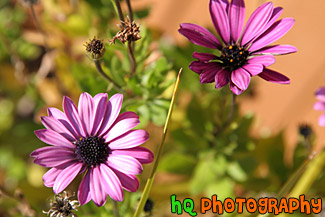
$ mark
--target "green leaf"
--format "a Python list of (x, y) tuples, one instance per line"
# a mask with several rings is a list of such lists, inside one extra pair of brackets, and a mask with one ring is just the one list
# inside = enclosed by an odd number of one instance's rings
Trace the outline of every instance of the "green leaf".
[(243, 182), (247, 180), (247, 176), (245, 172), (241, 167), (238, 162), (233, 162), (229, 163), (229, 164), (227, 168), (227, 173), (235, 180), (241, 182)]
[(150, 107), (151, 119), (152, 121), (159, 126), (160, 126), (164, 124), (167, 116), (167, 109), (163, 107), (152, 103), (151, 105), (150, 103)]
[(160, 163), (159, 168), (160, 170), (178, 174), (189, 174), (193, 171), (192, 170), (195, 165), (196, 161), (194, 157), (189, 155), (185, 155), (184, 153), (177, 152), (173, 152), (165, 155), (163, 157)]
[(227, 198), (230, 197), (234, 197), (233, 189), (234, 187), (234, 181), (228, 178), (219, 178), (217, 181), (216, 179), (214, 183), (209, 183), (209, 184), (206, 189), (206, 195), (210, 195), (208, 196), (215, 194), (217, 195), (217, 199), (223, 201)]
[(194, 171), (194, 174), (191, 180), (190, 185), (190, 192), (197, 195), (203, 192), (205, 192), (207, 186), (209, 186), (221, 179), (225, 173), (226, 169), (227, 162), (223, 156), (220, 156), (215, 159), (211, 159), (207, 158), (201, 160), (197, 165)]

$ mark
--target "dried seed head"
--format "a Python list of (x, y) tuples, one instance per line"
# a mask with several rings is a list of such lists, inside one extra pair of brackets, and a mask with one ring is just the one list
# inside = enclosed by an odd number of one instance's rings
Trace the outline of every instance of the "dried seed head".
[(68, 196), (67, 192), (64, 191), (62, 194), (58, 194), (54, 196), (55, 201), (50, 200), (50, 205), (51, 207), (49, 211), (44, 211), (42, 212), (48, 215), (50, 214), (51, 217), (60, 217), (77, 216), (71, 211), (76, 210), (77, 212), (77, 207), (81, 206), (80, 205), (80, 203), (76, 200), (71, 200), (71, 198), (75, 195), (69, 196)]
[(97, 60), (103, 57), (105, 53), (105, 47), (103, 41), (104, 40), (97, 39), (95, 36), (93, 39), (88, 42), (85, 43), (86, 51), (86, 53), (91, 59), (96, 60)]
[(140, 39), (141, 39), (140, 32), (140, 26), (135, 23), (135, 21), (130, 21), (129, 17), (128, 16), (125, 22), (121, 21), (121, 24), (118, 24), (121, 30), (115, 35), (111, 41), (113, 44), (117, 38), (119, 40), (124, 44), (125, 42), (136, 41)]

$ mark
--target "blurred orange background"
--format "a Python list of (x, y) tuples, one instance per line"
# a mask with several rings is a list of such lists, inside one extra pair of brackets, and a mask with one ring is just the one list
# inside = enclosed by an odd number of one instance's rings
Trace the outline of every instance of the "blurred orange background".
[[(313, 105), (316, 100), (314, 93), (320, 86), (325, 85), (325, 43), (322, 41), (325, 34), (324, 22), (325, 20), (325, 1), (320, 0), (308, 1), (299, 1), (295, 0), (287, 1), (274, 0), (273, 2), (276, 7), (280, 6), (284, 8), (283, 13), (280, 18), (289, 17), (293, 17), (296, 21), (294, 27), (282, 38), (275, 43), (278, 44), (290, 44), (297, 47), (298, 53), (276, 57), (277, 62), (269, 68), (283, 73), (291, 79), (291, 85), (283, 85), (270, 83), (258, 77), (252, 78), (256, 84), (257, 97), (252, 100), (242, 100), (241, 111), (244, 114), (248, 112), (254, 112), (256, 117), (252, 134), (264, 136), (284, 130), (284, 134), (288, 144), (287, 151), (287, 160), (291, 158), (293, 149), (298, 139), (298, 128), (299, 124), (306, 123), (311, 125), (317, 137), (316, 148), (318, 150), (323, 147), (325, 138), (324, 129), (318, 125), (318, 118), (321, 114), (321, 112), (313, 110)], [(165, 38), (179, 44), (184, 44), (189, 42), (177, 32), (180, 23), (186, 22), (198, 24), (213, 29), (213, 25), (209, 13), (209, 0), (134, 0), (132, 2), (135, 8), (142, 8), (149, 5), (151, 9), (150, 14), (146, 21), (149, 26), (153, 28), (159, 27)], [(246, 5), (246, 21), (255, 8), (268, 1), (256, 0), (245, 1)]]

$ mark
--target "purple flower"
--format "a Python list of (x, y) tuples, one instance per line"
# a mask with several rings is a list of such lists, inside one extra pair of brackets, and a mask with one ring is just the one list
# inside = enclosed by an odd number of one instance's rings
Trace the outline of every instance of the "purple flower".
[(325, 126), (325, 87), (322, 87), (318, 89), (315, 94), (317, 99), (320, 100), (314, 104), (314, 109), (316, 110), (323, 111), (323, 114), (319, 117), (318, 124), (321, 126)]
[(245, 12), (245, 7), (244, 0), (232, 0), (230, 4), (227, 0), (210, 0), (210, 12), (213, 23), (221, 41), (206, 29), (196, 24), (182, 23), (178, 31), (194, 44), (210, 48), (216, 49), (220, 51), (220, 55), (194, 52), (193, 57), (199, 60), (191, 62), (189, 68), (200, 75), (200, 83), (207, 83), (215, 82), (216, 90), (229, 83), (232, 92), (238, 95), (248, 88), (251, 77), (257, 75), (270, 82), (285, 84), (289, 84), (291, 79), (271, 69), (265, 68), (276, 62), (274, 55), (290, 54), (297, 51), (296, 48), (290, 45), (269, 45), (284, 35), (290, 30), (294, 23), (294, 18), (286, 18), (276, 21), (281, 14), (283, 9), (279, 7), (274, 8), (272, 3), (265, 3), (255, 10), (248, 20), (244, 28)]
[(83, 174), (83, 178), (80, 184), (78, 192), (78, 198), (82, 206), (87, 203), (92, 199), (97, 206), (101, 206), (105, 204), (107, 198), (107, 194), (113, 199), (117, 201), (123, 201), (123, 189), (134, 193), (139, 188), (139, 183), (136, 176), (142, 172), (142, 164), (149, 163), (153, 161), (153, 156), (152, 152), (145, 148), (139, 146), (148, 140), (148, 133), (143, 130), (131, 130), (140, 123), (139, 118), (134, 112), (125, 112), (119, 115), (124, 95), (118, 94), (113, 95), (107, 103), (107, 94), (98, 94), (93, 98), (87, 93), (81, 93), (79, 100), (78, 109), (70, 98), (64, 96), (63, 105), (63, 112), (55, 108), (48, 108), (48, 116), (41, 117), (41, 121), (47, 129), (41, 129), (35, 131), (36, 136), (42, 141), (52, 146), (41, 147), (30, 154), (34, 159), (34, 163), (51, 168), (44, 174), (43, 179), (45, 186), (49, 187), (53, 187), (55, 194), (62, 192), (75, 178), (79, 174)]

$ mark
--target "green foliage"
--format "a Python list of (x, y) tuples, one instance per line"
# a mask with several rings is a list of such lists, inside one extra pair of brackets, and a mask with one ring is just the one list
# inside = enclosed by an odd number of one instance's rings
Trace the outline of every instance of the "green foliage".
[(26, 17), (24, 11), (19, 7), (10, 7), (10, 0), (2, 0), (0, 7), (0, 61), (6, 58), (9, 59), (9, 55), (16, 54), (23, 59), (31, 60), (36, 58), (40, 53), (40, 49), (36, 46), (26, 41), (22, 36), (21, 28)]
[[(51, 48), (50, 52), (45, 52), (43, 42), (35, 42), (25, 35), (31, 32), (43, 36), (37, 29), (30, 13), (30, 7), (23, 7), (15, 1), (1, 0), (0, 5), (0, 176), (0, 182), (10, 193), (20, 188), (30, 204), (38, 213), (49, 208), (49, 198), (53, 197), (53, 190), (43, 186), (42, 177), (46, 169), (33, 164), (29, 156), (32, 151), (44, 145), (32, 132), (43, 127), (39, 123), (41, 115), (46, 115), (46, 107), (61, 108), (62, 96), (67, 95), (75, 100), (83, 90), (93, 95), (102, 92), (107, 92), (109, 96), (121, 91), (124, 96), (123, 111), (133, 111), (140, 115), (141, 124), (137, 127), (146, 129), (152, 133), (148, 145), (153, 152), (159, 143), (161, 127), (165, 122), (175, 79), (176, 72), (183, 68), (179, 92), (165, 147), (151, 196), (158, 205), (153, 215), (163, 216), (171, 194), (179, 194), (185, 197), (209, 197), (217, 193), (219, 201), (227, 197), (243, 196), (256, 197), (262, 194), (275, 195), (309, 154), (303, 140), (300, 141), (293, 155), (293, 166), (284, 163), (285, 151), (285, 143), (282, 132), (268, 137), (251, 136), (254, 114), (239, 114), (240, 101), (236, 102), (232, 116), (232, 94), (227, 87), (216, 91), (213, 84), (199, 84), (199, 75), (188, 68), (194, 51), (220, 54), (214, 50), (190, 44), (183, 47), (167, 43), (156, 32), (153, 38), (152, 30), (140, 21), (150, 13), (150, 8), (145, 7), (134, 12), (135, 20), (141, 24), (140, 33), (142, 38), (134, 43), (134, 54), (137, 65), (136, 71), (132, 74), (127, 43), (123, 44), (117, 40), (112, 45), (110, 41), (118, 31), (114, 1), (94, 0), (79, 1), (78, 8), (73, 8), (68, 1), (40, 1), (42, 11), (37, 14)], [(83, 43), (95, 36), (104, 40), (106, 53), (100, 61), (103, 71), (122, 88), (118, 91), (112, 84), (99, 75), (93, 62), (85, 55)], [(91, 202), (81, 208), (77, 216), (114, 216), (112, 203), (109, 199), (106, 206), (99, 208)], [(131, 217), (142, 193), (129, 193), (125, 191), (125, 200), (118, 204), (120, 216)], [(325, 172), (321, 172), (308, 196), (325, 194)], [(0, 209), (0, 216), (8, 216), (20, 203), (14, 200), (5, 200)], [(25, 65), (21, 76), (11, 64), (15, 58), (21, 59)], [(145, 175), (139, 176), (141, 191), (148, 175), (150, 165), (144, 168)], [(241, 100), (251, 96), (246, 92), (240, 96)], [(71, 191), (76, 191), (78, 184), (72, 184)], [(27, 107), (20, 103), (27, 98)], [(44, 60), (49, 53), (54, 57)], [(255, 86), (251, 84), (250, 91)]]

